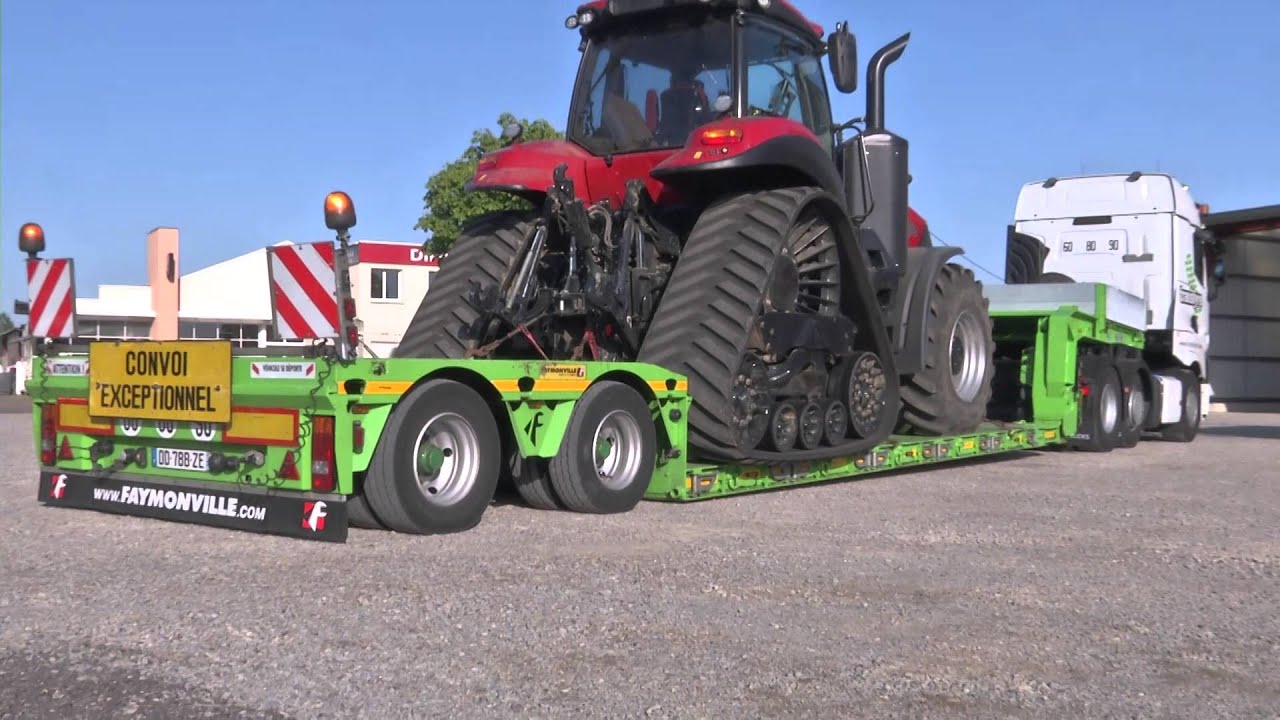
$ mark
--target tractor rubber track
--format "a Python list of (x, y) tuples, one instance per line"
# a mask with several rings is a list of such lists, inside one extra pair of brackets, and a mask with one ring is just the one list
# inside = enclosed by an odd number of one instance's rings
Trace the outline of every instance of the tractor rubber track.
[(391, 357), (439, 358), (461, 359), (479, 343), (463, 335), (464, 330), (477, 320), (481, 314), (466, 301), (474, 280), (484, 285), (498, 286), (504, 281), (516, 258), (522, 243), (532, 226), (534, 214), (529, 212), (508, 211), (485, 216), (466, 227), (432, 279), (430, 287)]
[[(742, 450), (735, 447), (733, 430), (728, 421), (732, 416), (731, 387), (752, 326), (762, 307), (765, 288), (791, 228), (805, 205), (822, 192), (814, 188), (792, 188), (742, 194), (714, 203), (702, 214), (686, 243), (636, 360), (655, 364), (686, 376), (693, 401), (689, 415), (689, 445), (703, 458), (732, 462), (770, 462), (816, 460), (866, 452), (884, 438), (852, 439), (842, 444), (814, 449), (780, 452), (760, 449)], [(888, 411), (896, 412), (896, 402), (891, 402)]]

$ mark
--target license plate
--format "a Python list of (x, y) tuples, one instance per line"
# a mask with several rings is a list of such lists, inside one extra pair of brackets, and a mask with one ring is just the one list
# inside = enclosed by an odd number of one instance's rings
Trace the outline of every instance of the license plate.
[(231, 342), (209, 341), (93, 341), (89, 347), (90, 416), (106, 418), (187, 421), (194, 422), (229, 423), (231, 414)]
[(208, 465), (209, 453), (204, 451), (183, 449), (153, 448), (152, 453), (152, 466), (158, 469), (169, 469), (193, 471), (208, 471)]

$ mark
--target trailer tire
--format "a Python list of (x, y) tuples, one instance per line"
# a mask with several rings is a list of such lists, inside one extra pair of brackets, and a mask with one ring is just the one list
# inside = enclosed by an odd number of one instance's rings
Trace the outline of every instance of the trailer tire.
[(1201, 421), (1200, 410), (1201, 399), (1199, 378), (1193, 373), (1183, 368), (1168, 374), (1179, 379), (1182, 385), (1182, 407), (1181, 416), (1178, 422), (1161, 427), (1160, 436), (1162, 440), (1170, 442), (1190, 442), (1194, 440), (1198, 433)]
[(593, 384), (577, 402), (557, 454), (549, 462), (549, 475), (555, 491), (568, 510), (583, 513), (606, 514), (628, 512), (638, 504), (651, 482), (657, 451), (657, 435), (649, 405), (639, 392), (624, 383), (604, 380)]
[(467, 385), (452, 380), (431, 379), (411, 390), (393, 409), (370, 463), (364, 490), (373, 513), (392, 530), (416, 535), (465, 531), (477, 526), (495, 494), (501, 469), (499, 452), (501, 438), (494, 415), (482, 396)]
[(564, 505), (557, 496), (549, 475), (546, 461), (540, 458), (522, 458), (517, 451), (510, 460), (510, 474), (513, 486), (523, 502), (534, 509), (545, 510), (564, 510)]
[(387, 526), (377, 519), (373, 513), (366, 498), (363, 493), (350, 495), (347, 501), (348, 524), (353, 527), (375, 530), (386, 530)]
[[(930, 289), (926, 350), (922, 370), (904, 379), (901, 389), (902, 410), (899, 431), (904, 434), (949, 435), (972, 432), (985, 420), (992, 392), (995, 345), (988, 301), (972, 271), (953, 262), (942, 267)], [(963, 363), (959, 369), (953, 367), (958, 340)]]

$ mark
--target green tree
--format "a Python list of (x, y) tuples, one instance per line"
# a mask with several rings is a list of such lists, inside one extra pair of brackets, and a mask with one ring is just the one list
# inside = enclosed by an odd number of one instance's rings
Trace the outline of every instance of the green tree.
[(431, 236), (423, 248), (429, 253), (442, 256), (452, 246), (463, 226), (472, 219), (481, 215), (507, 209), (519, 209), (529, 207), (527, 202), (505, 193), (469, 193), (464, 190), (465, 183), (474, 176), (479, 159), (485, 154), (501, 147), (504, 142), (501, 136), (502, 131), (507, 125), (518, 122), (524, 127), (522, 141), (561, 139), (564, 135), (546, 120), (531, 121), (516, 118), (512, 113), (502, 113), (497, 121), (498, 133), (484, 127), (474, 131), (469, 145), (459, 158), (447, 164), (427, 180), (423, 212), (414, 228), (427, 232)]
[(0, 312), (0, 333), (6, 332), (14, 327), (14, 324), (10, 317), (4, 312)]

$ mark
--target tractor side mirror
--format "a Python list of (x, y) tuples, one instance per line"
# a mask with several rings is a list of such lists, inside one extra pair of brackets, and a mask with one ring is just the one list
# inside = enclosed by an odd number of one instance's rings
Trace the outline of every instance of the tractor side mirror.
[(856, 36), (849, 31), (847, 22), (841, 22), (829, 36), (827, 43), (828, 47), (828, 59), (834, 85), (841, 92), (846, 94), (854, 92), (857, 88), (859, 71), (858, 62)]

